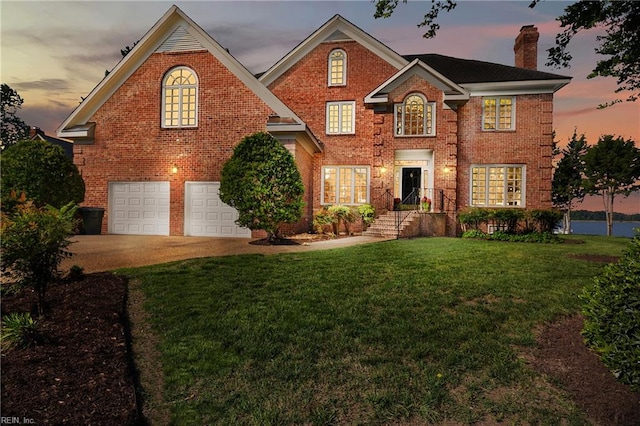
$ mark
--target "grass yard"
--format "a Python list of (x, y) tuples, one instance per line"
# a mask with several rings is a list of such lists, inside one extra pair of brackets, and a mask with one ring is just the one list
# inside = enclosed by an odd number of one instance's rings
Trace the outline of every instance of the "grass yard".
[(532, 244), (441, 238), (390, 241), (342, 249), (270, 256), (252, 255), (192, 260), (122, 271), (144, 292), (147, 319), (157, 337), (164, 387), (162, 401), (149, 402), (169, 410), (172, 424), (267, 424), (467, 424), (476, 422), (518, 424), (587, 424), (586, 417), (559, 388), (528, 368), (518, 350), (535, 344), (535, 330), (544, 324), (579, 310), (578, 292), (604, 265), (579, 259), (580, 255), (618, 256), (628, 245), (628, 238), (580, 237), (563, 244)]

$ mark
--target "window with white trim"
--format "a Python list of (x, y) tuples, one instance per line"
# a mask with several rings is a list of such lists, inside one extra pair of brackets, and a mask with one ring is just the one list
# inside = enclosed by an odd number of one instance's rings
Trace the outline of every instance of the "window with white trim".
[(402, 104), (395, 104), (395, 122), (396, 136), (435, 136), (435, 102), (427, 102), (422, 95), (414, 93), (407, 96)]
[(355, 101), (348, 101), (346, 102), (327, 102), (326, 121), (326, 134), (355, 134)]
[(483, 97), (483, 130), (515, 130), (515, 97)]
[(181, 127), (197, 127), (198, 88), (198, 82), (197, 77), (194, 71), (186, 67), (177, 67), (168, 72), (163, 81), (162, 127), (168, 128)]
[(322, 168), (322, 204), (338, 204), (355, 205), (368, 203), (369, 197), (369, 166), (326, 166)]
[(525, 202), (525, 177), (526, 173), (525, 166), (521, 165), (471, 165), (471, 205), (481, 207), (523, 207)]
[(341, 49), (335, 49), (330, 52), (328, 63), (328, 86), (341, 86), (346, 85), (346, 52)]

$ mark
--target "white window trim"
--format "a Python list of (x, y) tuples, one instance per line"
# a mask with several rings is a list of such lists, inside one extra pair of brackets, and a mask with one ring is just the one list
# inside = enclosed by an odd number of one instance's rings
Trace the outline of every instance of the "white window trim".
[[(504, 208), (512, 208), (519, 209), (526, 208), (526, 165), (522, 164), (472, 164), (469, 169), (469, 206), (474, 207), (478, 207), (493, 208), (497, 207)], [(498, 168), (498, 167), (506, 169), (510, 167), (515, 168), (519, 168), (522, 170), (521, 195), (521, 204), (516, 206), (511, 206), (506, 204), (507, 200), (506, 183), (503, 187), (505, 204), (488, 204), (488, 198), (489, 194), (488, 189), (489, 188), (488, 183), (489, 176), (488, 171), (489, 168)], [(485, 204), (474, 204), (473, 199), (473, 169), (481, 167), (487, 169), (485, 185)], [(505, 181), (507, 178), (505, 172)]]
[[(394, 137), (429, 137), (436, 136), (436, 102), (429, 102), (422, 94), (418, 93), (411, 93), (407, 95), (402, 103), (396, 104), (394, 106)], [(412, 135), (404, 135), (404, 125), (403, 128), (403, 134), (397, 134), (398, 124), (398, 108), (403, 108), (407, 99), (411, 96), (419, 96), (423, 100), (424, 104), (425, 112), (427, 107), (427, 106), (431, 106), (432, 112), (432, 124), (431, 129), (433, 130), (429, 133), (427, 133)], [(426, 114), (424, 120), (424, 129), (428, 129), (427, 128)], [(405, 113), (404, 108), (402, 112), (403, 118)]]
[[(328, 58), (327, 81), (329, 87), (337, 87), (346, 86), (347, 78), (347, 56), (346, 52), (342, 49), (334, 49), (330, 51)], [(332, 56), (334, 52), (341, 52), (343, 55), (343, 60), (342, 83), (336, 84), (332, 83), (331, 79), (332, 75), (332, 64), (334, 60)]]
[[(321, 205), (326, 206), (337, 204), (346, 205), (360, 205), (369, 203), (370, 199), (370, 185), (371, 175), (370, 166), (364, 165), (327, 165), (321, 167), (321, 189), (320, 191)], [(355, 169), (358, 168), (364, 168), (367, 172), (367, 176), (366, 201), (363, 203), (339, 203), (339, 187), (338, 183), (340, 179), (340, 169)], [(335, 196), (336, 202), (334, 203), (325, 202), (324, 198), (325, 190), (325, 169), (336, 169), (336, 175)], [(351, 190), (351, 200), (354, 201), (355, 195), (355, 172), (352, 176), (353, 180)]]
[[(326, 127), (325, 131), (327, 135), (340, 135), (355, 134), (355, 122), (356, 108), (355, 101), (339, 101), (337, 102), (327, 102), (326, 107)], [(329, 112), (330, 106), (334, 105), (338, 105), (339, 109), (339, 116), (340, 130), (337, 132), (330, 132), (330, 119)], [(342, 131), (342, 111), (344, 105), (351, 105), (352, 109), (351, 124), (351, 131), (347, 132)]]
[[(162, 83), (161, 127), (170, 129), (189, 128), (194, 128), (198, 127), (199, 103), (199, 81), (197, 73), (191, 68), (184, 66), (177, 66), (167, 71), (163, 78)], [(175, 126), (169, 125), (166, 124), (166, 84), (167, 80), (172, 73), (179, 69), (185, 69), (192, 73), (196, 80), (195, 87), (195, 95), (196, 99), (195, 104), (195, 124), (191, 125), (185, 125), (179, 124)], [(180, 108), (179, 113), (181, 116), (182, 110), (182, 92), (180, 95)], [(181, 89), (187, 87), (194, 87), (190, 85), (177, 86)]]
[[(482, 111), (481, 130), (487, 132), (507, 132), (516, 130), (516, 96), (501, 96), (497, 95), (495, 96), (483, 96), (481, 99), (482, 107)], [(498, 125), (500, 114), (499, 107), (500, 109), (500, 99), (511, 99), (512, 103), (511, 127), (507, 129), (499, 129), (497, 125)], [(485, 117), (485, 108), (484, 103), (486, 99), (492, 99), (496, 100), (496, 121), (494, 129), (484, 129)]]

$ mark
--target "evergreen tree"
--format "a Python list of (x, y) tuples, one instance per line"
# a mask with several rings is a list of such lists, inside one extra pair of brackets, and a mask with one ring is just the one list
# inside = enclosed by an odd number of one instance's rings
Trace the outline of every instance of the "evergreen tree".
[(253, 230), (265, 230), (268, 234), (268, 240), (271, 241), (278, 236), (279, 229), (283, 223), (294, 223), (302, 217), (304, 186), (292, 155), (281, 143), (268, 133), (256, 133), (243, 139), (235, 149), (233, 155), (223, 166), (220, 189), (220, 197), (222, 201), (236, 209), (240, 215), (235, 223)]
[(566, 148), (561, 151), (562, 156), (557, 165), (554, 174), (552, 184), (552, 199), (554, 206), (560, 209), (564, 212), (563, 221), (563, 228), (566, 232), (570, 232), (571, 228), (571, 211), (574, 200), (580, 201), (584, 199), (585, 193), (583, 183), (584, 162), (582, 158), (586, 152), (588, 147), (584, 133), (579, 138), (575, 130)]

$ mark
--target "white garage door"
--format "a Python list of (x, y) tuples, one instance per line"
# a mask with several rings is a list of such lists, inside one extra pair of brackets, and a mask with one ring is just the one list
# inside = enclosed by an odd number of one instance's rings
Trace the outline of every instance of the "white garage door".
[(224, 203), (220, 200), (218, 190), (219, 192), (220, 182), (185, 182), (185, 235), (194, 236), (229, 237), (236, 237), (251, 238), (251, 231), (247, 228), (240, 227), (234, 222), (238, 217), (238, 213), (235, 209)]
[(110, 182), (109, 187), (109, 233), (116, 234), (155, 235), (169, 235), (169, 205), (170, 186), (169, 182)]

